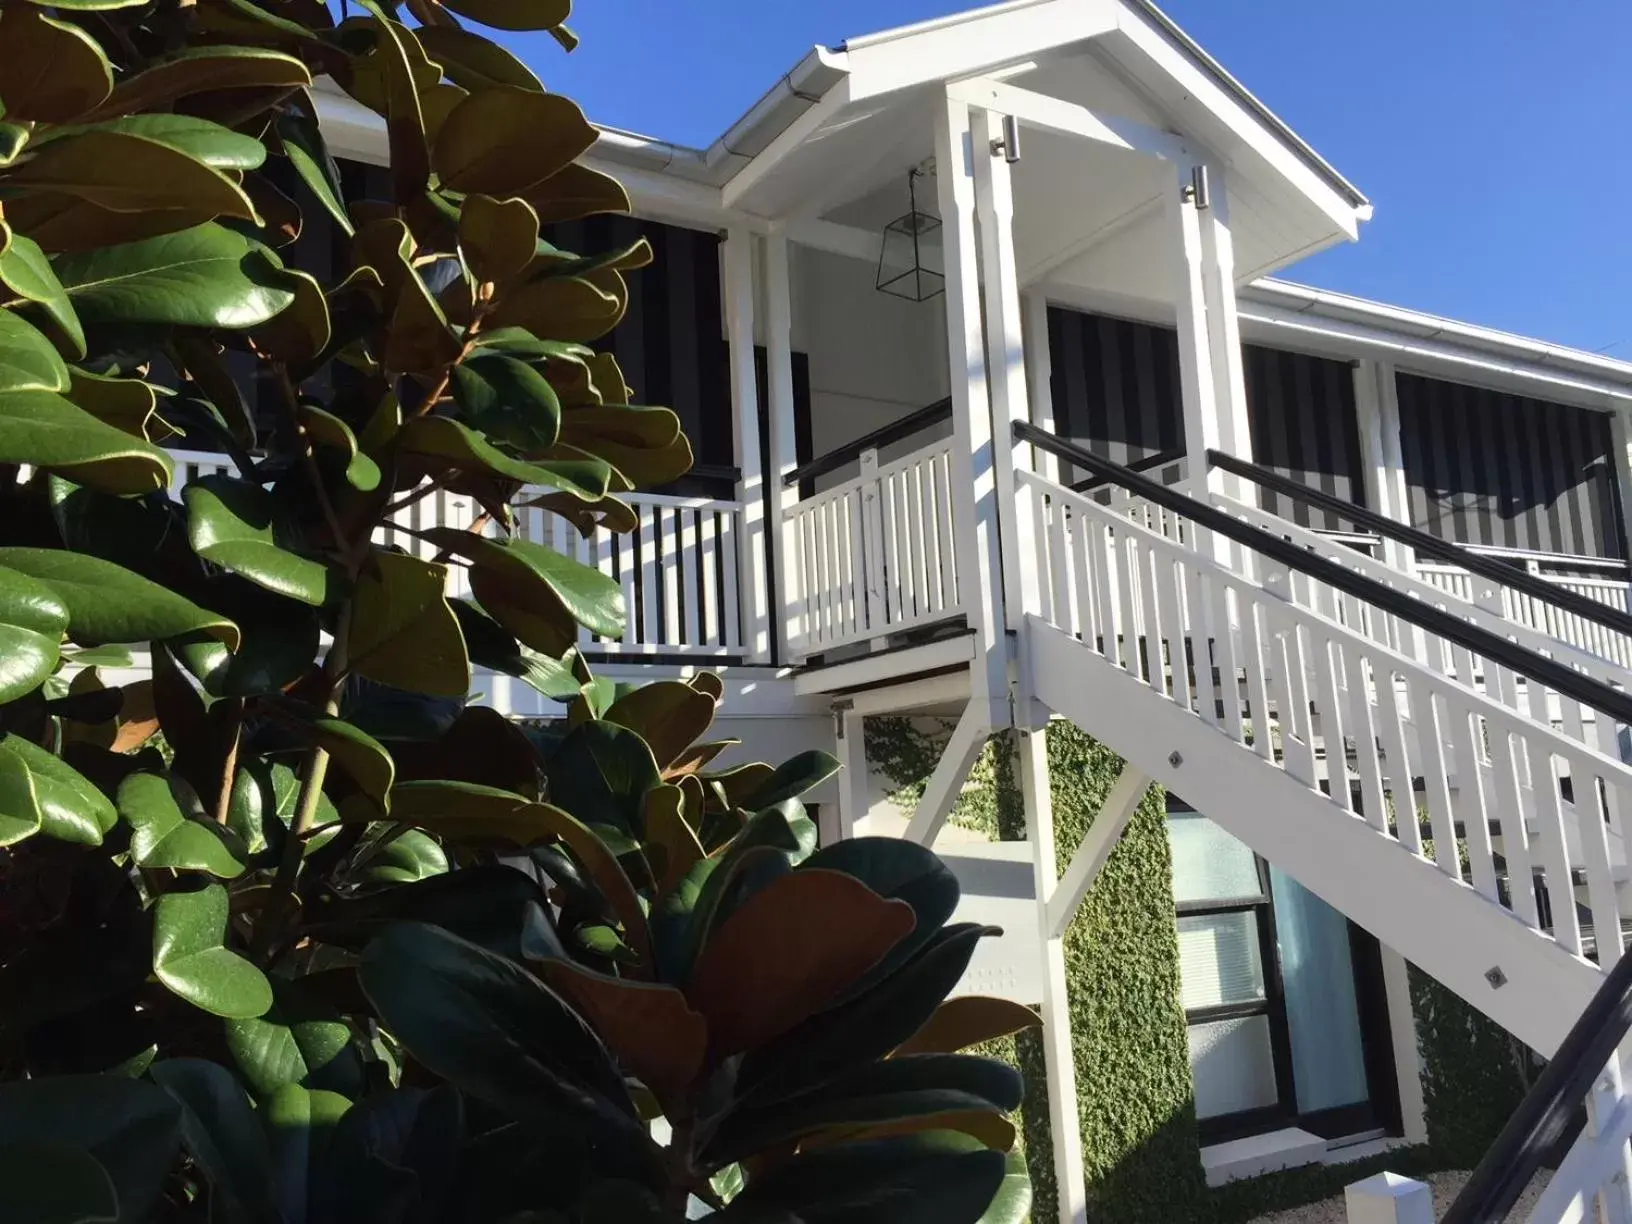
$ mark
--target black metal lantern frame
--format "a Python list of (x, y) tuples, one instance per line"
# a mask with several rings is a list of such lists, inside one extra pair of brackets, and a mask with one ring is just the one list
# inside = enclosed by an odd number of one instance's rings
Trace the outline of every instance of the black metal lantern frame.
[(916, 202), (916, 181), (924, 172), (915, 166), (908, 174), (909, 212), (888, 224), (883, 231), (875, 286), (879, 291), (911, 301), (924, 302), (944, 293), (945, 278), (938, 245), (932, 246), (926, 241), (942, 224), (938, 217), (918, 209)]

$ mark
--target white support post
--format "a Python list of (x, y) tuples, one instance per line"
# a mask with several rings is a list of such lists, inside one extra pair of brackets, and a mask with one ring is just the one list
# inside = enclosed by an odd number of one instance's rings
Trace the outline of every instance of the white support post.
[(1016, 499), (1015, 472), (1029, 464), (1030, 445), (1014, 439), (1012, 424), (1031, 419), (1022, 335), (1021, 306), (1015, 269), (1013, 235), (1014, 208), (1009, 164), (1002, 151), (1002, 116), (988, 109), (972, 112), (972, 153), (979, 229), (987, 346), (987, 366), (990, 378), (994, 468), (1002, 542), (1005, 628), (1017, 632), (1027, 611), (1041, 610), (1034, 549), (1026, 546), (1036, 532), (1031, 498)]
[(1062, 938), (1105, 863), (1116, 846), (1153, 780), (1130, 764), (1125, 765), (1106, 797), (1053, 894), (1046, 901), (1044, 934), (1049, 939)]
[[(1197, 208), (1202, 237), (1203, 279), (1210, 345), (1215, 405), (1220, 417), (1219, 430), (1220, 448), (1235, 457), (1250, 461), (1253, 457), (1235, 283), (1235, 267), (1226, 175), (1222, 166), (1215, 164), (1207, 166), (1208, 199), (1205, 208)], [(1225, 481), (1225, 487), (1241, 485), (1238, 477)]]
[(1618, 1149), (1618, 1154), (1612, 1163), (1613, 1170), (1603, 1182), (1598, 1194), (1599, 1224), (1632, 1224), (1632, 1150), (1625, 1141), (1605, 1134), (1610, 1120), (1623, 1105), (1626, 1099), (1619, 1053), (1616, 1052), (1600, 1076), (1587, 1100), (1587, 1122), (1584, 1134), (1601, 1138)]
[(936, 173), (942, 222), (950, 393), (953, 402), (952, 489), (955, 550), (960, 595), (975, 642), (975, 657), (971, 667), (971, 705), (981, 708), (980, 721), (989, 728), (1009, 723), (1007, 649), (1002, 602), (997, 490), (978, 277), (968, 105), (944, 96), (936, 115)]
[(767, 352), (768, 408), (771, 469), (766, 478), (772, 482), (771, 517), (767, 532), (778, 579), (779, 607), (771, 609), (779, 662), (792, 663), (792, 639), (796, 609), (801, 607), (804, 595), (795, 544), (786, 528), (786, 520), (798, 501), (798, 487), (786, 484), (786, 478), (798, 467), (792, 353), (790, 245), (785, 233), (773, 230), (764, 240), (764, 336)]
[(929, 779), (903, 837), (926, 846), (932, 846), (961, 792), (963, 784), (993, 729), (986, 717), (986, 707), (972, 698), (962, 713)]
[[(1363, 484), (1367, 505), (1376, 512), (1402, 523), (1410, 523), (1395, 385), (1395, 370), (1390, 363), (1367, 359), (1356, 362), (1353, 372), (1358, 429), (1362, 451)], [(1384, 540), (1382, 558), (1392, 567), (1411, 574), (1414, 563), (1413, 551), (1398, 542)]]
[(1174, 286), (1185, 446), (1187, 457), (1187, 488), (1191, 495), (1206, 502), (1210, 493), (1226, 493), (1222, 472), (1210, 470), (1205, 452), (1219, 448), (1222, 440), (1217, 403), (1217, 382), (1213, 371), (1210, 330), (1207, 317), (1202, 226), (1194, 195), (1194, 166), (1180, 162), (1168, 202), (1169, 232), (1175, 244)]
[(1048, 1112), (1052, 1142), (1060, 1224), (1083, 1224), (1087, 1219), (1086, 1188), (1063, 939), (1048, 932), (1047, 900), (1055, 890), (1057, 878), (1056, 852), (1045, 730), (1017, 730), (1017, 750), (1027, 835), (1032, 851), (1039, 928), (1038, 936), (1043, 942), (1043, 997), (1041, 1001)]
[(1622, 532), (1623, 546), (1632, 551), (1632, 416), (1626, 409), (1616, 409), (1611, 414), (1612, 438), (1612, 455), (1622, 510)]
[(1421, 1064), (1415, 1017), (1410, 996), (1408, 964), (1399, 953), (1387, 945), (1380, 945), (1382, 973), (1401, 1114), (1403, 1137), (1407, 1143), (1418, 1144), (1427, 1142), (1424, 1093), (1421, 1076)]
[[(1052, 362), (1048, 320), (1048, 301), (1043, 291), (1033, 288), (1022, 297), (1023, 329), (1029, 384), (1029, 400), (1033, 424), (1050, 432), (1057, 431), (1052, 394)], [(1032, 468), (1046, 480), (1057, 483), (1059, 479), (1059, 461), (1056, 455), (1033, 448)]]
[(741, 529), (739, 533), (739, 584), (744, 652), (750, 662), (770, 662), (770, 627), (764, 481), (759, 429), (759, 398), (755, 365), (753, 235), (743, 226), (731, 226), (723, 246), (723, 286), (730, 358), (735, 447), (740, 473), (736, 495), (741, 507)]
[(1385, 1172), (1349, 1185), (1345, 1190), (1346, 1224), (1435, 1224), (1432, 1190), (1424, 1183)]
[(856, 837), (869, 812), (869, 776), (865, 745), (863, 715), (846, 705), (834, 711), (838, 759), (841, 767), (838, 783), (838, 838), (845, 839)]

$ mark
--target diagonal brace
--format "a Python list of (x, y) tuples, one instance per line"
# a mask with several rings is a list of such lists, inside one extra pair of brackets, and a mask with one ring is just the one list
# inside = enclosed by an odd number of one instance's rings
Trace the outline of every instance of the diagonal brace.
[(904, 835), (906, 839), (924, 845), (932, 845), (950, 812), (973, 765), (992, 730), (985, 717), (986, 707), (983, 703), (971, 701), (962, 714), (930, 778)]
[(1125, 764), (1058, 885), (1047, 900), (1045, 937), (1053, 939), (1062, 937), (1112, 851), (1120, 839), (1152, 780), (1130, 764)]

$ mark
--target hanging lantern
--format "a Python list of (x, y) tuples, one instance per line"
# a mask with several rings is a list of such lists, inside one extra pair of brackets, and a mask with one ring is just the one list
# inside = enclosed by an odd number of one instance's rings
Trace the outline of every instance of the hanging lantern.
[(875, 286), (880, 291), (912, 301), (923, 302), (943, 293), (945, 280), (939, 244), (931, 245), (928, 240), (942, 225), (939, 218), (918, 209), (916, 203), (916, 181), (924, 172), (915, 166), (908, 174), (909, 212), (888, 224), (883, 232)]

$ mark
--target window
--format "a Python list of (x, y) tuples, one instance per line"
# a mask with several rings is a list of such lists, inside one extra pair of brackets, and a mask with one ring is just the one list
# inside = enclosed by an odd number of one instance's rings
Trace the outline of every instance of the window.
[(1171, 799), (1169, 818), (1181, 983), (1198, 1119), (1203, 1142), (1211, 1143), (1292, 1125), (1331, 1139), (1398, 1126), (1398, 1106), (1377, 942), (1210, 820)]

